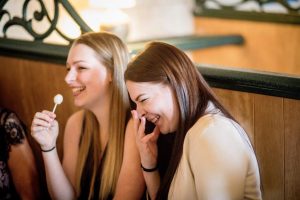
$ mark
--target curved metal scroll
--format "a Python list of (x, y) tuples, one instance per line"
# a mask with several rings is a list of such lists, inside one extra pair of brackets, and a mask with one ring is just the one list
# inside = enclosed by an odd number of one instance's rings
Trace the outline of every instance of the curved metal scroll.
[[(12, 17), (8, 10), (3, 9), (8, 0), (2, 0), (0, 3), (0, 22), (4, 16), (8, 16), (8, 21), (4, 24), (3, 29), (3, 34), (6, 39), (7, 37), (7, 31), (10, 27), (15, 26), (21, 26), (33, 37), (35, 41), (42, 41), (49, 36), (52, 32), (56, 31), (60, 36), (69, 42), (71, 42), (73, 39), (65, 35), (57, 26), (58, 21), (59, 17), (59, 5), (60, 3), (80, 28), (81, 33), (92, 31), (92, 30), (81, 18), (77, 13), (70, 3), (66, 0), (53, 0), (54, 8), (53, 10), (54, 14), (53, 18), (50, 18), (49, 13), (46, 7), (44, 2), (41, 0), (37, 0), (40, 6), (41, 10), (39, 11), (34, 11), (32, 19), (28, 19), (28, 6), (31, 0), (25, 0), (23, 4), (22, 11), (22, 17), (15, 17), (17, 16)], [(43, 33), (39, 33), (33, 29), (32, 24), (33, 20), (42, 21), (45, 17), (50, 24), (50, 26)]]

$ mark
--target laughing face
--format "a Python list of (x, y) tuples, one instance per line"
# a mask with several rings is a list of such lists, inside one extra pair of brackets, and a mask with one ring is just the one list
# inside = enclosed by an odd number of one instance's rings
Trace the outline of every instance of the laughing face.
[(67, 68), (68, 72), (65, 78), (66, 82), (72, 90), (74, 98), (74, 102), (76, 106), (81, 107), (88, 109), (92, 109), (102, 102), (108, 95), (109, 88), (109, 84), (111, 81), (111, 74), (107, 68), (103, 65), (97, 57), (95, 51), (86, 45), (82, 44), (77, 44), (70, 49), (67, 61)]
[(134, 82), (129, 80), (125, 82), (131, 98), (136, 104), (136, 108), (139, 115), (139, 117), (144, 116), (158, 127), (161, 133), (165, 134), (176, 131), (179, 121), (179, 112), (177, 104), (175, 98), (174, 93), (171, 89), (169, 85), (164, 84), (160, 83), (140, 82)]

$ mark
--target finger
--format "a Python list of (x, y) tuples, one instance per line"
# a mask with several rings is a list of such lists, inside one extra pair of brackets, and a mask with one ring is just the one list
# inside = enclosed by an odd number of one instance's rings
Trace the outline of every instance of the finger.
[(145, 138), (145, 130), (146, 120), (144, 116), (143, 118), (142, 116), (141, 121), (138, 128), (138, 136), (141, 140), (144, 136)]
[(57, 121), (55, 120), (51, 123), (51, 127), (49, 128), (54, 129), (58, 129), (59, 127), (57, 126), (59, 126)]
[(144, 137), (143, 138), (143, 142), (147, 143), (147, 142), (151, 141), (149, 142), (156, 142), (160, 134), (159, 128), (156, 126), (152, 133), (148, 134)]
[(139, 124), (140, 126), (140, 121), (138, 117), (137, 111), (136, 110), (132, 110), (131, 112), (132, 114), (133, 122), (133, 126), (136, 133), (135, 133), (137, 137), (138, 130)]
[(53, 121), (53, 118), (48, 115), (48, 114), (41, 112), (37, 112), (34, 117), (34, 120), (37, 119), (43, 120), (49, 122)]
[(56, 114), (52, 112), (47, 110), (44, 110), (41, 112), (47, 115), (52, 119), (55, 119), (56, 118)]
[(155, 126), (155, 127), (152, 133), (151, 134), (152, 137), (151, 138), (152, 141), (157, 141), (158, 138), (160, 134), (160, 131), (158, 127), (159, 126)]
[(51, 126), (51, 122), (40, 119), (34, 119), (32, 123), (32, 127), (40, 126), (45, 127), (47, 128)]
[(32, 127), (31, 131), (32, 133), (36, 133), (41, 132), (47, 130), (47, 128), (46, 127), (38, 126), (34, 126), (36, 127)]

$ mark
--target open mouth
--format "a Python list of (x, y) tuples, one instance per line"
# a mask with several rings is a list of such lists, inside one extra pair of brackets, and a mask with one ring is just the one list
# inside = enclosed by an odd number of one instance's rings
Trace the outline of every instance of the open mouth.
[(74, 87), (72, 88), (73, 96), (78, 96), (81, 92), (85, 90), (87, 88), (84, 86), (80, 86), (82, 87), (75, 87), (77, 88)]
[(161, 117), (157, 115), (153, 117), (150, 117), (146, 120), (153, 122), (152, 123), (156, 124), (160, 118)]

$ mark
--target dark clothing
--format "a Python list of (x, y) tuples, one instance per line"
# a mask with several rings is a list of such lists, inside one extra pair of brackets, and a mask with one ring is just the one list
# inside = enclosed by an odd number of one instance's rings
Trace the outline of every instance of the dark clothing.
[(160, 135), (157, 142), (158, 148), (158, 164), (159, 172), (161, 179), (162, 180), (167, 170), (171, 157), (173, 146), (174, 141), (175, 137), (175, 133), (170, 133), (168, 134), (160, 134)]
[(7, 109), (0, 108), (0, 200), (19, 199), (15, 190), (8, 166), (9, 153), (12, 145), (17, 145), (22, 143), (26, 135), (26, 129), (24, 124), (20, 121), (15, 113)]

